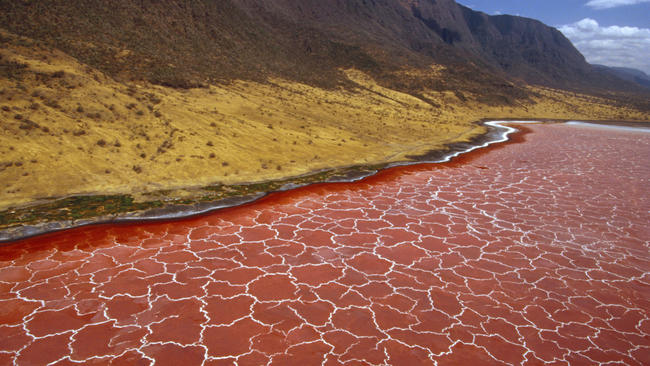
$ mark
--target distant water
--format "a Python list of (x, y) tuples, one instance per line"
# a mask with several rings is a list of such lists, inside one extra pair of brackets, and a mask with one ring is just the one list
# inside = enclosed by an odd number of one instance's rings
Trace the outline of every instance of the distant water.
[(641, 132), (650, 133), (650, 126), (646, 125), (639, 125), (639, 127), (625, 126), (621, 125), (592, 123), (577, 121), (570, 121), (565, 124), (587, 127), (604, 129), (617, 130), (622, 131)]

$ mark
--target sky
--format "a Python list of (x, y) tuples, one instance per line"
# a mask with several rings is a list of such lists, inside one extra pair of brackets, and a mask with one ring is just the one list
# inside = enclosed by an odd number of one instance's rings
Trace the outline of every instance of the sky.
[(491, 15), (506, 14), (517, 15), (537, 19), (563, 32), (590, 63), (611, 66), (631, 67), (641, 70), (650, 75), (650, 0), (457, 0), (457, 2), (471, 8)]

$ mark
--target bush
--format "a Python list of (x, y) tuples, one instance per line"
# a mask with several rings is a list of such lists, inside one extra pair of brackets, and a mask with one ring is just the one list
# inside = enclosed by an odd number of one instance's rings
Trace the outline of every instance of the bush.
[(48, 99), (44, 103), (46, 106), (57, 109), (60, 109), (61, 107), (58, 103), (57, 101)]
[(0, 77), (17, 80), (21, 80), (27, 68), (27, 65), (11, 61), (5, 61), (0, 58)]
[(21, 123), (19, 127), (21, 129), (26, 130), (30, 130), (38, 128), (40, 128), (40, 126), (36, 123), (28, 119), (22, 122)]

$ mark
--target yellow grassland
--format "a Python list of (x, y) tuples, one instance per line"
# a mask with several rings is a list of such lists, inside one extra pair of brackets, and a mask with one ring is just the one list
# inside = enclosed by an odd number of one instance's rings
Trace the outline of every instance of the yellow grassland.
[[(541, 97), (516, 107), (493, 107), (476, 102), (477, 97), (466, 94), (463, 102), (452, 92), (430, 92), (424, 94), (429, 103), (410, 95), (382, 87), (357, 70), (345, 70), (347, 77), (359, 86), (356, 90), (326, 90), (284, 80), (271, 80), (267, 83), (240, 81), (198, 89), (180, 90), (147, 84), (118, 82), (59, 51), (30, 47), (13, 46), (0, 50), (1, 59), (26, 65), (20, 77), (0, 77), (0, 210), (35, 202), (39, 199), (83, 194), (142, 193), (166, 189), (176, 189), (220, 183), (227, 184), (262, 181), (299, 175), (326, 168), (404, 160), (406, 155), (422, 153), (453, 142), (466, 140), (485, 131), (474, 122), (484, 118), (529, 118), (649, 120), (648, 113), (612, 106), (597, 98), (549, 89), (534, 89)], [(430, 70), (441, 78), (445, 77), (444, 67), (435, 66)]]

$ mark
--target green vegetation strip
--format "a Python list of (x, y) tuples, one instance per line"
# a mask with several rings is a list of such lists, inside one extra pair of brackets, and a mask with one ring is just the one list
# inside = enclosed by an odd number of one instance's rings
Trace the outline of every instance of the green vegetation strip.
[[(377, 165), (329, 170), (308, 175), (281, 180), (235, 185), (228, 185), (218, 184), (191, 190), (184, 190), (183, 198), (174, 197), (174, 191), (165, 190), (145, 194), (148, 200), (136, 201), (132, 195), (92, 195), (68, 197), (30, 206), (10, 209), (0, 212), (0, 231), (27, 225), (34, 225), (48, 223), (98, 219), (102, 221), (109, 217), (117, 218), (122, 215), (140, 213), (155, 209), (178, 206), (179, 207), (209, 202), (218, 202), (228, 198), (245, 197), (282, 190), (286, 186), (292, 187), (336, 180), (349, 180), (354, 177), (369, 175), (384, 168), (386, 165)], [(147, 218), (146, 214), (143, 219)]]

